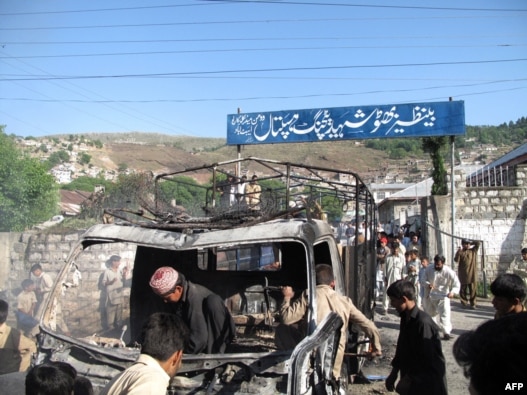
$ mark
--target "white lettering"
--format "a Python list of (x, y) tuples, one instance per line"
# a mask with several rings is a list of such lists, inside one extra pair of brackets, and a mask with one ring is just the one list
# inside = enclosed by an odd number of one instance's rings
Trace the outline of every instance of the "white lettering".
[(505, 389), (506, 390), (521, 390), (523, 387), (524, 386), (523, 383), (507, 383)]

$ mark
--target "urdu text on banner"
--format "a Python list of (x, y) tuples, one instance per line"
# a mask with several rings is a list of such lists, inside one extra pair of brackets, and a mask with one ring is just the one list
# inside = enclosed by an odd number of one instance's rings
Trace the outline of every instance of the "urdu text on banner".
[(443, 102), (415, 103), (406, 104), (309, 109), (233, 114), (227, 115), (227, 145), (235, 145), (289, 143), (346, 140), (415, 137), (452, 136), (465, 134), (464, 101), (447, 101)]

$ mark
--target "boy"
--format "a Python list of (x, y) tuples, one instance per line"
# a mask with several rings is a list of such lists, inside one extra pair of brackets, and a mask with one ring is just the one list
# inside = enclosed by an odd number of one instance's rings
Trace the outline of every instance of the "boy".
[(39, 330), (38, 325), (38, 321), (34, 319), (35, 308), (37, 303), (37, 299), (34, 291), (35, 287), (34, 282), (30, 279), (24, 279), (21, 284), (23, 290), (17, 297), (17, 309), (16, 313), (18, 326), (27, 336), (34, 337), (38, 334)]
[(506, 273), (499, 276), (491, 283), (490, 288), (493, 295), (492, 303), (496, 311), (495, 318), (500, 318), (507, 315), (514, 314), (526, 311), (525, 306), (523, 304), (527, 294), (527, 288), (521, 277), (515, 274), (510, 274)]

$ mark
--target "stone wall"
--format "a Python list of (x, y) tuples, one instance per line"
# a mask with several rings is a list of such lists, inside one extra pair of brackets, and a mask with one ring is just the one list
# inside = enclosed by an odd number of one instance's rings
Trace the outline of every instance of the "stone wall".
[[(33, 264), (40, 263), (44, 271), (48, 273), (55, 279), (61, 270), (84, 230), (80, 230), (67, 233), (34, 232), (16, 233), (0, 233), (0, 243), (2, 254), (0, 254), (1, 292), (0, 297), (8, 301), (10, 308), (8, 319), (8, 324), (15, 325), (16, 321), (14, 314), (16, 306), (16, 298), (21, 290), (21, 281), (30, 277), (30, 269)], [(98, 285), (99, 278), (105, 267), (105, 263), (111, 255), (121, 255), (124, 261), (133, 263), (134, 257), (133, 248), (123, 243), (111, 243), (91, 246), (75, 259), (82, 269), (82, 278), (78, 287), (69, 288), (66, 295), (62, 300), (62, 311), (70, 330), (76, 330), (86, 332), (100, 331), (101, 324), (99, 308), (100, 296)], [(67, 281), (72, 282), (73, 271), (67, 275)], [(124, 309), (125, 314), (129, 315), (128, 304)], [(129, 294), (129, 289), (124, 292)]]
[(0, 256), (0, 270), (2, 281), (0, 285), (2, 292), (2, 298), (6, 299), (10, 306), (10, 312), (8, 320), (12, 323), (14, 319), (13, 311), (16, 306), (16, 297), (21, 290), (21, 281), (30, 277), (30, 269), (33, 264), (40, 263), (45, 271), (49, 273), (55, 278), (57, 273), (61, 270), (67, 258), (70, 251), (79, 238), (83, 231), (76, 231), (71, 233), (59, 234), (30, 232), (20, 233), (0, 233), (0, 241), (2, 248), (2, 253)]
[[(455, 173), (455, 235), (454, 250), (461, 244), (459, 239), (466, 238), (483, 241), (481, 264), (489, 281), (499, 273), (506, 272), (514, 258), (519, 257), (521, 248), (527, 245), (527, 236), (525, 229), (527, 214), (527, 165), (517, 165), (515, 174), (516, 186), (508, 187), (466, 187), (465, 179), (466, 175), (460, 172)], [(455, 252), (451, 247), (451, 196), (446, 196), (430, 197), (423, 202), (422, 211), (429, 226), (425, 230), (428, 254), (432, 257), (436, 253), (441, 253), (451, 261)]]

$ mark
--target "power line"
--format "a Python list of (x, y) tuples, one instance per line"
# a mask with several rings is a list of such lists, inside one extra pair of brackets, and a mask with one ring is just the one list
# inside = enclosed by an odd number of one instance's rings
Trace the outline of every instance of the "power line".
[(507, 39), (520, 37), (525, 38), (526, 34), (510, 35), (491, 35), (487, 36), (477, 35), (456, 35), (428, 36), (429, 35), (410, 36), (363, 36), (341, 37), (272, 37), (250, 38), (243, 37), (229, 38), (204, 38), (200, 39), (196, 38), (184, 39), (160, 39), (138, 40), (107, 40), (85, 41), (17, 41), (2, 41), (2, 46), (17, 45), (67, 45), (98, 44), (125, 44), (156, 43), (185, 43), (208, 42), (249, 42), (272, 41), (278, 41), (282, 42), (287, 41), (336, 41), (359, 40), (373, 40), (402, 39), (407, 40), (412, 39), (416, 40), (445, 39), (483, 39), (487, 38), (500, 39)]
[(315, 2), (275, 1), (255, 0), (226, 0), (222, 1), (214, 0), (205, 0), (206, 3), (200, 4), (195, 3), (191, 4), (136, 6), (137, 7), (120, 7), (92, 9), (52, 11), (19, 12), (13, 13), (0, 13), (0, 16), (18, 16), (33, 15), (60, 14), (77, 13), (127, 11), (142, 11), (150, 9), (160, 9), (184, 7), (209, 6), (219, 4), (248, 3), (264, 4), (287, 5), (319, 6), (330, 7), (376, 8), (395, 9), (433, 10), (434, 11), (440, 10), (451, 11), (473, 11), (496, 12), (525, 12), (527, 9), (491, 8), (448, 7), (414, 6), (391, 5), (358, 4)]
[[(275, 19), (253, 20), (226, 20), (222, 21), (180, 22), (147, 23), (125, 24), (96, 25), (74, 26), (55, 26), (33, 27), (1, 27), (0, 31), (29, 31), (52, 30), (83, 29), (117, 28), (146, 27), (175, 26), (189, 26), (212, 25), (219, 25), (254, 24), (258, 23), (262, 24), (277, 23), (334, 22), (364, 21), (369, 20), (383, 20), (424, 19), (415, 17), (403, 17), (399, 18), (389, 17), (374, 17), (370, 18), (364, 17), (357, 17), (353, 18), (315, 18)], [(441, 18), (437, 17), (427, 18), (428, 19), (467, 19), (467, 17), (445, 17)], [(491, 16), (492, 19), (498, 16)]]
[[(174, 130), (177, 129), (185, 131), (188, 133), (192, 134), (192, 132), (182, 127), (174, 125), (166, 121), (157, 118), (136, 109), (127, 108), (125, 105), (121, 105), (122, 108), (112, 106), (110, 99), (105, 102), (101, 99), (101, 103), (108, 108), (126, 115), (131, 118), (158, 126), (164, 129)], [(80, 91), (83, 91), (101, 98), (105, 99), (105, 97), (99, 94), (77, 85), (70, 81), (49, 81), (47, 82), (58, 87), (82, 96), (88, 98), (89, 96)], [(65, 100), (49, 99), (43, 100), (43, 101), (52, 102), (62, 102), (66, 106), (74, 109), (94, 118), (102, 120), (106, 122), (122, 128), (127, 128), (121, 124), (117, 124), (85, 111), (83, 111), (66, 103), (71, 101)], [(34, 89), (24, 86), (16, 82), (13, 83), (23, 88), (45, 97), (50, 97), (45, 93), (39, 92)], [(15, 59), (18, 62), (43, 72), (50, 76), (51, 74), (35, 66), (33, 66), (21, 60)], [(78, 90), (76, 91), (66, 86), (67, 84)], [(166, 125), (161, 125), (158, 121), (163, 123)], [(24, 70), (18, 67), (16, 68), (23, 71)], [(150, 119), (148, 122), (146, 118)]]
[[(280, 1), (258, 0), (226, 0), (225, 3), (248, 3), (286, 5), (298, 5), (321, 6), (335, 6), (369, 8), (407, 9), (424, 10), (431, 10), (468, 11), (477, 11), (494, 12), (498, 11), (511, 12), (525, 12), (527, 9), (507, 9), (485, 8), (474, 8), (452, 7), (441, 7), (419, 6), (386, 5), (358, 4), (332, 3), (304, 2), (286, 1), (278, 0)], [(205, 0), (204, 1), (214, 2), (217, 0)]]
[(95, 79), (132, 78), (153, 78), (178, 76), (201, 75), (227, 74), (242, 73), (265, 72), (288, 71), (331, 70), (356, 69), (363, 68), (379, 68), (402, 67), (423, 67), (434, 66), (457, 65), (484, 64), (506, 63), (527, 61), (527, 57), (517, 59), (486, 60), (470, 61), (442, 62), (418, 63), (394, 64), (372, 65), (356, 65), (334, 66), (302, 67), (281, 68), (259, 69), (249, 69), (227, 70), (189, 72), (155, 73), (127, 74), (105, 75), (63, 76), (37, 76), (21, 78), (1, 78), (0, 81), (34, 81), (39, 80), (43, 81), (52, 80)]
[(323, 50), (361, 49), (393, 49), (416, 48), (493, 48), (506, 46), (509, 47), (520, 47), (527, 46), (527, 44), (488, 44), (484, 45), (424, 45), (396, 46), (392, 45), (378, 46), (343, 46), (303, 47), (245, 48), (218, 49), (188, 50), (158, 51), (128, 52), (97, 53), (81, 54), (67, 54), (45, 55), (7, 56), (9, 57), (0, 56), (0, 59), (9, 59), (13, 58), (20, 59), (51, 58), (95, 57), (118, 56), (160, 55), (194, 53), (221, 53), (244, 52), (282, 51), (300, 51)]
[[(278, 99), (292, 99), (322, 97), (353, 96), (360, 95), (382, 93), (396, 93), (407, 92), (426, 91), (438, 89), (447, 89), (491, 85), (514, 82), (526, 82), (527, 78), (522, 79), (510, 80), (500, 80), (477, 83), (435, 86), (431, 86), (419, 88), (397, 89), (387, 89), (357, 92), (335, 93), (314, 94), (279, 96), (262, 96), (230, 98), (209, 98), (187, 99), (163, 99), (141, 100), (93, 100), (71, 99), (39, 99), (18, 97), (12, 98), (0, 97), (1, 100), (36, 102), (59, 103), (65, 102), (98, 104), (115, 103), (139, 103), (143, 104), (162, 103), (180, 103), (203, 102), (221, 102)], [(497, 90), (484, 92), (482, 93), (497, 92), (501, 92), (520, 89), (526, 89), (527, 85), (522, 87), (506, 88)]]
[(5, 13), (0, 13), (0, 16), (17, 16), (34, 15), (57, 14), (99, 12), (119, 11), (134, 10), (160, 9), (186, 7), (206, 6), (210, 6), (213, 4), (198, 4), (192, 3), (194, 4), (163, 5), (142, 6), (132, 7), (106, 8), (96, 9), (67, 10), (59, 11), (43, 11), (27, 12)]

